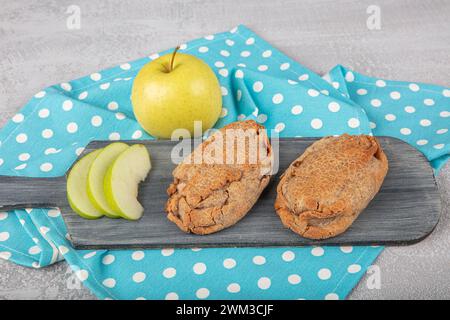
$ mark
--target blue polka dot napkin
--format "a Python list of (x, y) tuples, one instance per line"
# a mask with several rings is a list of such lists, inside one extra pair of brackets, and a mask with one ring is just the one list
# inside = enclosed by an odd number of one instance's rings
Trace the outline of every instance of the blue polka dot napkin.
[[(64, 259), (70, 266), (77, 278), (101, 299), (121, 299), (344, 299), (381, 251), (381, 247), (228, 248), (127, 251), (104, 250), (90, 251), (73, 250), (60, 211), (55, 208), (17, 210), (0, 213), (0, 257), (26, 266), (40, 268)], [(233, 30), (195, 40), (181, 46), (181, 51), (201, 57), (215, 71), (222, 87), (223, 109), (217, 128), (238, 119), (254, 119), (285, 137), (334, 135), (343, 133), (384, 135), (400, 138), (422, 151), (436, 170), (449, 158), (450, 89), (427, 84), (373, 79), (338, 65), (322, 78), (280, 52), (245, 27), (240, 26)], [(153, 55), (75, 80), (51, 86), (37, 93), (30, 101), (0, 132), (0, 175), (62, 176), (91, 140), (150, 139), (134, 119), (130, 99), (130, 92), (133, 79), (141, 67), (160, 55)]]

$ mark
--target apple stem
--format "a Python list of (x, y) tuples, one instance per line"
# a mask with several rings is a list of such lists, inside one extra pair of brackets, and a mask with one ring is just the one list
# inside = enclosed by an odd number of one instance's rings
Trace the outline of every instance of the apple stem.
[(173, 69), (173, 67), (175, 56), (177, 52), (180, 48), (180, 46), (177, 46), (174, 51), (171, 58), (169, 71), (170, 73)]

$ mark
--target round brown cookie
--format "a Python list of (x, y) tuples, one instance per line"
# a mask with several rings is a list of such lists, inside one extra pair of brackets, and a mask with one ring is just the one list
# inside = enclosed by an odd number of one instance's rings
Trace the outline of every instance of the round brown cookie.
[(338, 137), (327, 137), (317, 141), (307, 148), (303, 154), (292, 163), (282, 176), (277, 188), (277, 196), (275, 204), (275, 209), (285, 226), (303, 237), (313, 239), (323, 239), (333, 237), (342, 233), (348, 228), (378, 192), (388, 171), (388, 160), (376, 138), (366, 135), (352, 136), (345, 134)]

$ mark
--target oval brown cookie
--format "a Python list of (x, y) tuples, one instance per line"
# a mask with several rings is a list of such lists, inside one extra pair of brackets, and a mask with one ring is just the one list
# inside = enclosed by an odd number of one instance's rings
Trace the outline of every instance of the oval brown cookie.
[(224, 127), (206, 140), (189, 156), (173, 171), (174, 181), (167, 190), (169, 197), (166, 205), (167, 217), (183, 231), (198, 234), (210, 234), (231, 226), (244, 217), (253, 206), (268, 183), (272, 168), (272, 150), (264, 127), (251, 120), (240, 122), (234, 122)]
[(277, 187), (277, 196), (275, 204), (275, 209), (285, 226), (303, 237), (313, 239), (323, 239), (333, 237), (342, 233), (348, 228), (378, 192), (388, 171), (388, 160), (376, 138), (364, 135), (354, 136), (345, 134), (338, 137), (326, 137), (314, 143), (298, 158), (294, 161), (284, 173)]

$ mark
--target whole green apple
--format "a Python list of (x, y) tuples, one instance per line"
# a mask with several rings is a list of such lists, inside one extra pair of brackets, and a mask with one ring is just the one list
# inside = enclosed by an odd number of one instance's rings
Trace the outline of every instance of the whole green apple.
[(216, 122), (221, 112), (222, 106), (221, 90), (215, 74), (207, 64), (193, 55), (177, 53), (177, 49), (171, 54), (165, 55), (146, 64), (139, 72), (134, 80), (131, 97), (134, 113), (141, 126), (151, 135), (160, 138), (170, 138), (174, 129), (187, 129), (193, 137), (194, 131), (194, 121), (201, 121), (203, 131), (212, 127)]

